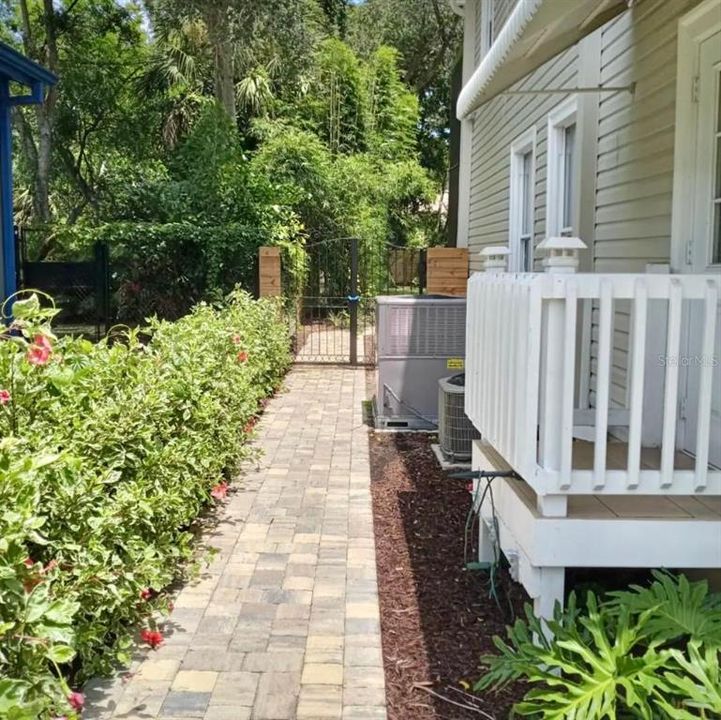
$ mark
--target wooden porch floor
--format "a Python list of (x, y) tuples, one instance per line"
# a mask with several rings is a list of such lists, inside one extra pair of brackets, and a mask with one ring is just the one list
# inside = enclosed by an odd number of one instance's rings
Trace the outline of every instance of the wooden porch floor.
[[(573, 450), (572, 461), (574, 469), (583, 470), (593, 470), (594, 443), (576, 438), (573, 443)], [(627, 468), (628, 444), (610, 437), (607, 446), (607, 469), (612, 470), (621, 470)], [(641, 468), (656, 470), (660, 469), (660, 462), (661, 452), (660, 448), (642, 447), (641, 452)], [(687, 454), (676, 451), (674, 458), (674, 468), (681, 470), (692, 470), (696, 467), (694, 459)]]
[[(633, 518), (638, 519), (721, 520), (721, 498), (708, 496), (653, 496), (619, 495), (568, 495), (568, 519), (602, 519)], [(523, 481), (517, 481), (516, 490), (530, 508), (536, 509), (536, 494), (530, 486)]]
[[(632, 494), (618, 495), (576, 495), (570, 494), (568, 498), (568, 519), (601, 519), (634, 518), (638, 519), (721, 520), (721, 497), (698, 495), (691, 496), (637, 495)], [(580, 470), (592, 469), (594, 444), (583, 440), (574, 440), (573, 467)], [(609, 469), (625, 469), (628, 449), (627, 443), (614, 440), (608, 443), (607, 465)], [(660, 448), (643, 448), (641, 459), (643, 469), (660, 469)], [(513, 483), (519, 495), (534, 512), (536, 507), (536, 492), (524, 481), (518, 481)], [(508, 465), (488, 445), (484, 445), (484, 455), (498, 469), (508, 469)], [(694, 469), (694, 459), (677, 451), (674, 464), (677, 469)]]

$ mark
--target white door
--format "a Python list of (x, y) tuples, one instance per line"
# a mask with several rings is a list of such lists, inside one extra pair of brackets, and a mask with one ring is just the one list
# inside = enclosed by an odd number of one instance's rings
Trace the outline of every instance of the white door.
[[(687, 259), (690, 272), (709, 274), (721, 273), (721, 31), (698, 44), (698, 71), (694, 96), (697, 109), (692, 227)], [(704, 355), (701, 342), (704, 320), (704, 315), (701, 303), (690, 303), (689, 314), (688, 350), (681, 359), (684, 365), (686, 380), (686, 395), (681, 412), (682, 428), (681, 437), (684, 450), (694, 453), (697, 439), (697, 414), (701, 369), (708, 364), (713, 365), (709, 463), (721, 468), (721, 306), (717, 309), (716, 318), (715, 349), (710, 358)]]

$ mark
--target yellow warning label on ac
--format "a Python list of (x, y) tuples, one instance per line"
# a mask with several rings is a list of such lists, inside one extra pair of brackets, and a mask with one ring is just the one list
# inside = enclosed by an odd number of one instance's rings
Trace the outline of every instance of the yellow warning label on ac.
[(447, 361), (447, 369), (456, 369), (460, 370), (464, 369), (464, 362), (463, 358), (448, 358)]

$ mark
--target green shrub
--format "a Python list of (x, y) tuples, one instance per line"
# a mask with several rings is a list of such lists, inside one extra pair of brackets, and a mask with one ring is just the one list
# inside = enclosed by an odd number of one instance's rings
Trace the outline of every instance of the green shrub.
[(419, 117), (419, 108), (417, 96), (402, 82), (398, 65), (400, 56), (396, 49), (388, 46), (381, 46), (371, 55), (366, 72), (367, 78), (368, 110), (368, 130), (370, 151), (379, 156), (391, 160), (403, 161), (417, 157), (417, 137)]
[(351, 153), (365, 150), (367, 142), (366, 131), (367, 97), (363, 74), (363, 66), (354, 52), (347, 44), (336, 38), (327, 38), (320, 43), (315, 61), (309, 90), (298, 104), (301, 116), (326, 144), (332, 153)]
[(104, 242), (109, 246), (113, 291), (118, 321), (137, 322), (154, 313), (165, 319), (177, 319), (199, 301), (221, 297), (238, 285), (251, 292), (255, 290), (258, 247), (275, 243), (275, 238), (269, 233), (257, 227), (234, 223), (216, 226), (205, 226), (187, 222), (170, 223), (121, 222), (105, 224), (96, 228), (67, 228), (62, 233), (62, 246), (69, 249), (65, 256), (88, 257), (95, 242)]
[(289, 336), (273, 302), (253, 300), (237, 291), (221, 306), (201, 305), (177, 322), (151, 321), (144, 344), (137, 330), (116, 334), (115, 341), (93, 345), (79, 338), (54, 339), (49, 323), (54, 311), (41, 310), (36, 297), (14, 304), (15, 322), (0, 344), (0, 503), (5, 510), (0, 517), (0, 716), (15, 719), (73, 716), (68, 701), (71, 686), (127, 660), (134, 626), (153, 627), (152, 616), (167, 604), (162, 592), (182, 571), (193, 550), (194, 520), (225, 488), (238, 464), (250, 451), (247, 441), (263, 400), (277, 388), (289, 363)]
[(501, 655), (483, 657), (490, 669), (474, 687), (477, 692), (523, 678), (534, 686), (513, 710), (519, 715), (547, 720), (617, 720), (635, 718), (645, 720), (689, 720), (721, 717), (721, 596), (709, 594), (706, 581), (690, 583), (685, 577), (656, 572), (654, 582), (648, 587), (633, 586), (629, 591), (612, 593), (601, 601), (592, 593), (588, 593), (586, 609), (579, 609), (573, 593), (564, 611), (557, 606), (553, 620), (544, 624), (526, 607), (527, 619), (517, 621), (508, 631), (508, 644), (499, 638), (493, 639)]
[(301, 221), (305, 230), (312, 239), (326, 239), (342, 235), (342, 225), (338, 222), (336, 193), (331, 173), (333, 159), (325, 145), (312, 133), (280, 123), (263, 123), (258, 126), (264, 137), (263, 143), (251, 161), (251, 175), (265, 178), (272, 189), (271, 195), (275, 203), (291, 209)]

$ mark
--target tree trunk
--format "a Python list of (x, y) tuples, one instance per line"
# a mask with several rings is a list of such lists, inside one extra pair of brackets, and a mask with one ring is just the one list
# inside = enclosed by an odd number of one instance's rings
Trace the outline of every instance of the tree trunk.
[[(45, 224), (52, 220), (50, 201), (50, 183), (53, 136), (52, 130), (57, 99), (57, 90), (54, 86), (49, 89), (44, 103), (34, 106), (38, 130), (38, 137), (35, 152), (30, 155), (33, 161), (33, 180), (34, 184), (33, 205), (35, 220)], [(43, 27), (45, 36), (42, 51), (36, 46), (26, 0), (19, 0), (23, 25), (23, 42), (25, 51), (28, 56), (40, 62), (53, 72), (58, 73), (58, 59), (55, 11), (52, 0), (43, 0)], [(26, 146), (33, 141), (27, 135), (27, 127), (22, 132)]]
[(207, 2), (204, 9), (205, 20), (208, 30), (208, 35), (213, 46), (214, 58), (214, 92), (216, 100), (225, 110), (234, 123), (236, 122), (236, 113), (233, 50), (233, 44), (230, 29), (230, 21), (227, 11), (227, 2), (215, 0), (214, 2)]

